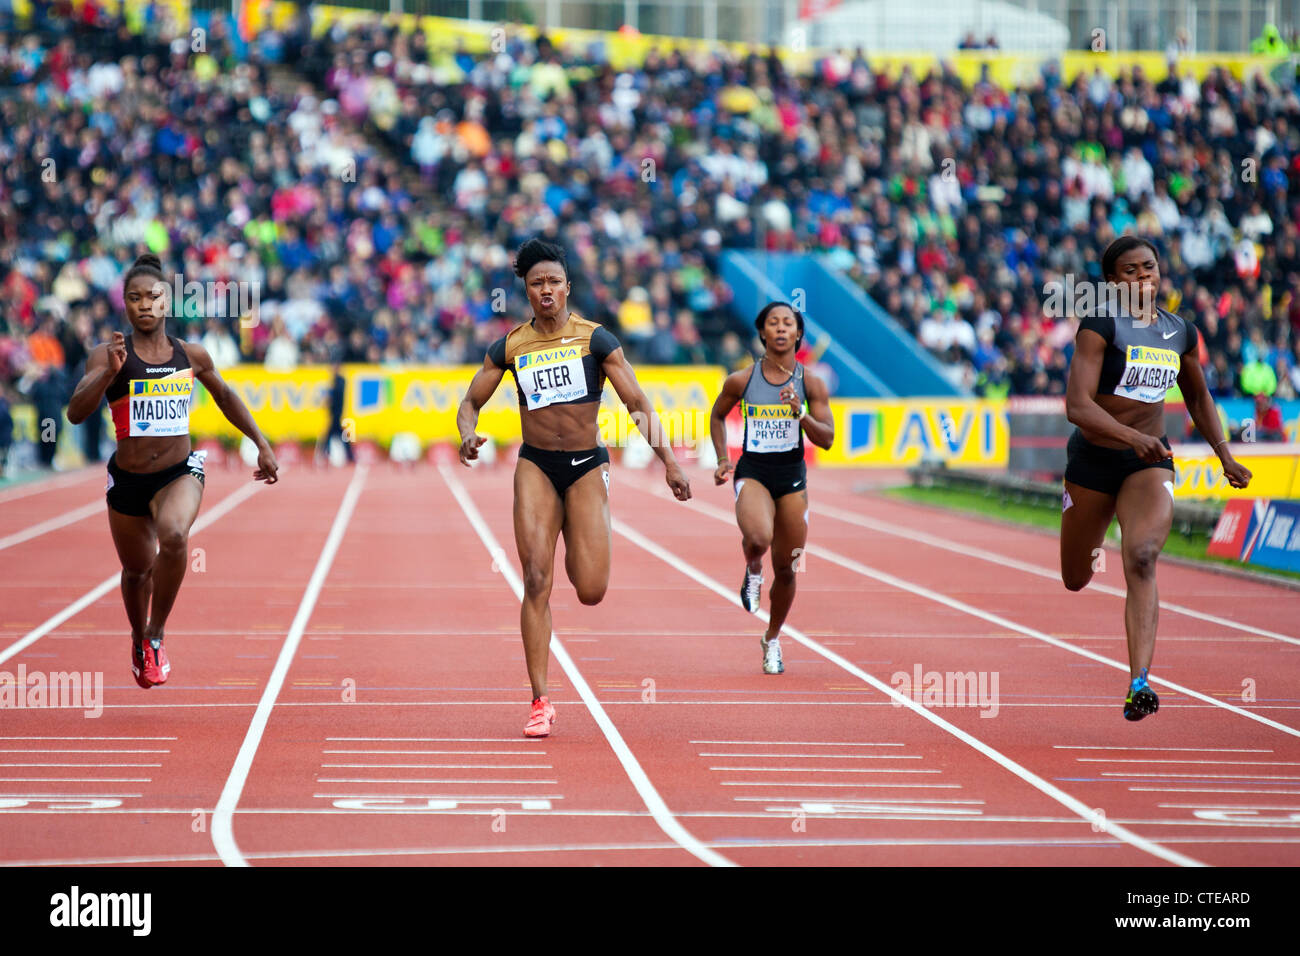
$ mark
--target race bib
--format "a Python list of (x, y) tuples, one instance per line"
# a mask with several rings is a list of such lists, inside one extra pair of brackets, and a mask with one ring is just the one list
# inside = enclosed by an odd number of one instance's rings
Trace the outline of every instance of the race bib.
[(1125, 351), (1126, 365), (1114, 390), (1115, 395), (1147, 403), (1157, 403), (1163, 400), (1168, 389), (1176, 383), (1180, 365), (1180, 356), (1174, 350), (1144, 346), (1128, 346)]
[(746, 423), (746, 436), (745, 451), (761, 453), (785, 452), (797, 449), (800, 433), (799, 416), (787, 404), (765, 405), (755, 405), (746, 403), (744, 411)]
[(129, 385), (129, 435), (133, 437), (172, 436), (187, 435), (189, 431), (189, 412), (193, 389), (193, 369), (186, 369), (163, 378), (153, 379), (131, 379)]
[(515, 368), (520, 388), (525, 397), (527, 408), (532, 410), (585, 397), (588, 392), (580, 345), (540, 350), (518, 355), (515, 361)]

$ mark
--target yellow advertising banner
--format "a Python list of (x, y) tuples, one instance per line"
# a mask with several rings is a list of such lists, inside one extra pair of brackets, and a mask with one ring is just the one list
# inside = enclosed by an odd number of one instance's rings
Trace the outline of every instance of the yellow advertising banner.
[[(479, 365), (442, 367), (349, 365), (342, 367), (346, 383), (343, 425), (356, 440), (370, 440), (386, 446), (397, 433), (410, 432), (424, 443), (459, 441), (455, 414)], [(321, 438), (327, 429), (331, 379), (328, 367), (307, 367), (288, 373), (271, 372), (257, 366), (237, 366), (223, 371), (223, 377), (246, 403), (262, 431), (273, 441), (303, 441)], [(709, 412), (725, 378), (725, 370), (716, 366), (642, 366), (636, 369), (636, 376), (673, 444), (692, 444), (709, 434)], [(480, 412), (478, 432), (501, 444), (515, 443), (522, 438), (514, 378), (507, 373), (490, 401)], [(191, 432), (197, 437), (237, 438), (238, 432), (225, 419), (207, 392), (199, 387), (191, 417)], [(598, 421), (603, 442), (621, 446), (634, 426), (621, 401), (607, 382)]]
[(1237, 498), (1300, 498), (1300, 473), (1297, 468), (1300, 449), (1295, 446), (1269, 446), (1261, 444), (1258, 452), (1243, 445), (1232, 445), (1233, 456), (1253, 474), (1248, 488), (1240, 490), (1232, 488), (1224, 477), (1221, 465), (1216, 455), (1207, 453), (1205, 446), (1187, 445), (1173, 447), (1175, 471), (1174, 492), (1176, 498), (1224, 499)]
[(836, 426), (835, 444), (829, 451), (818, 450), (816, 461), (822, 465), (893, 467), (908, 467), (926, 459), (964, 467), (1007, 467), (1009, 451), (1009, 432), (1005, 401), (952, 399), (852, 400), (831, 400)]

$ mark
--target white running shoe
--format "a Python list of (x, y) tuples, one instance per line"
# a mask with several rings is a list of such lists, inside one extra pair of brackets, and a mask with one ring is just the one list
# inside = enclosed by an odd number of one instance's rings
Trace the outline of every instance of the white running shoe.
[(751, 613), (757, 613), (760, 608), (760, 596), (763, 579), (762, 575), (752, 575), (746, 566), (745, 574), (740, 591), (742, 606)]
[(784, 669), (779, 637), (769, 641), (763, 637), (760, 642), (764, 652), (763, 665), (763, 673), (768, 674), (782, 674)]

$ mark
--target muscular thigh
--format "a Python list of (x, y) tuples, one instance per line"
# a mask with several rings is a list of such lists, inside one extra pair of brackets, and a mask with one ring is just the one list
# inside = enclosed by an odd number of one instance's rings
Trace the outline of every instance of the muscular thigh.
[(519, 558), (525, 569), (533, 562), (544, 564), (548, 570), (553, 564), (555, 546), (563, 520), (563, 505), (551, 482), (537, 465), (522, 457), (517, 463), (514, 479), (514, 529)]
[(1065, 495), (1068, 500), (1068, 507), (1063, 507), (1060, 539), (1063, 570), (1077, 569), (1081, 574), (1086, 569), (1091, 569), (1097, 550), (1103, 546), (1105, 535), (1115, 513), (1116, 497), (1070, 482), (1065, 482)]
[(606, 479), (609, 465), (605, 464), (588, 472), (571, 485), (566, 491), (564, 507), (563, 533), (566, 551), (566, 567), (576, 586), (580, 580), (590, 580), (593, 584), (608, 577), (610, 563), (611, 543), (610, 517)]
[(111, 535), (122, 567), (128, 571), (143, 572), (153, 565), (157, 551), (157, 543), (153, 520), (151, 517), (126, 515), (109, 508), (108, 513)]
[(1116, 513), (1120, 526), (1122, 540), (1126, 548), (1141, 543), (1163, 547), (1171, 527), (1173, 511), (1172, 472), (1162, 468), (1146, 468), (1127, 476), (1117, 496)]
[(736, 498), (735, 510), (740, 531), (748, 537), (765, 537), (773, 533), (776, 510), (776, 505), (766, 487), (754, 478), (741, 479), (742, 483)]
[(183, 475), (160, 489), (150, 503), (150, 509), (153, 513), (155, 525), (161, 534), (170, 531), (188, 534), (197, 516), (202, 501), (203, 485), (197, 478), (191, 475)]
[(774, 569), (779, 571), (792, 566), (802, 567), (800, 560), (806, 546), (807, 532), (808, 492), (804, 490), (784, 495), (776, 500), (773, 539), (771, 549), (771, 557)]

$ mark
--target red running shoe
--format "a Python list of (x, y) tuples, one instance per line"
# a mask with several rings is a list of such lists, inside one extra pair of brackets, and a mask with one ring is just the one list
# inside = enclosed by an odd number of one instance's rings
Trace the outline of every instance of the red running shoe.
[(547, 696), (542, 696), (533, 701), (529, 719), (524, 730), (524, 735), (528, 737), (544, 737), (549, 736), (556, 718), (556, 713)]
[(133, 646), (133, 673), (138, 684), (145, 688), (165, 683), (170, 673), (170, 663), (161, 638), (156, 638), (147, 642)]

